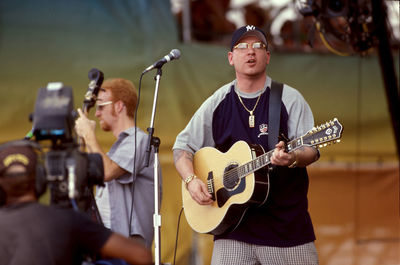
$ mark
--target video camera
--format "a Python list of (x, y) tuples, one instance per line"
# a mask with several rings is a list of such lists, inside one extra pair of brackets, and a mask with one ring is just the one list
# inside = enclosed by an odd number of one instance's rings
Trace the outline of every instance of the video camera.
[(78, 207), (80, 210), (87, 211), (92, 201), (93, 192), (93, 186), (96, 185), (104, 186), (104, 174), (103, 163), (101, 155), (96, 153), (87, 153), (79, 151), (79, 145), (77, 142), (74, 127), (75, 119), (77, 115), (74, 109), (73, 96), (71, 87), (67, 87), (60, 83), (49, 83), (48, 86), (39, 90), (32, 119), (33, 127), (31, 134), (35, 141), (40, 142), (47, 140), (51, 142), (50, 146), (47, 146), (48, 151), (44, 152), (44, 167), (45, 175), (44, 180), (50, 189), (51, 199), (50, 203), (68, 207)]

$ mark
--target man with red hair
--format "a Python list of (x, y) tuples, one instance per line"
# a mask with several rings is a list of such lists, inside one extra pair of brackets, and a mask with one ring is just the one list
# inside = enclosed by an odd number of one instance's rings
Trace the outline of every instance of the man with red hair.
[(95, 132), (96, 122), (88, 119), (78, 108), (79, 117), (76, 121), (75, 128), (79, 136), (83, 138), (89, 152), (101, 153), (103, 159), (105, 180), (106, 186), (97, 188), (96, 200), (102, 220), (105, 226), (124, 235), (138, 238), (144, 241), (146, 245), (150, 247), (152, 243), (154, 230), (152, 225), (154, 208), (154, 174), (152, 155), (148, 167), (146, 167), (147, 134), (136, 126), (134, 116), (138, 98), (135, 87), (131, 81), (119, 78), (105, 80), (102, 85), (98, 97), (95, 115), (99, 120), (100, 127), (103, 131), (112, 132), (116, 140), (109, 151), (105, 154), (96, 137)]

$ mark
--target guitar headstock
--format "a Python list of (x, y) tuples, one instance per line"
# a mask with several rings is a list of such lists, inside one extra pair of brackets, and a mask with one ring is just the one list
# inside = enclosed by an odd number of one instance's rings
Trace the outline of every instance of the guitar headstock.
[(335, 117), (334, 119), (319, 126), (315, 127), (306, 134), (303, 138), (303, 144), (313, 146), (324, 147), (330, 144), (339, 142), (342, 135), (343, 127)]

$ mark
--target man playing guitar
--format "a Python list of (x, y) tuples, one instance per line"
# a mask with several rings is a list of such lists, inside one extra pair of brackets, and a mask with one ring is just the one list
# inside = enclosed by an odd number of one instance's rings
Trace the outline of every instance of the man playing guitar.
[[(221, 152), (228, 152), (235, 143), (242, 140), (250, 144), (256, 144), (268, 151), (268, 134), (270, 122), (268, 118), (268, 107), (272, 80), (265, 72), (270, 60), (270, 53), (266, 36), (262, 30), (251, 25), (247, 25), (236, 30), (233, 34), (228, 58), (229, 64), (235, 68), (236, 79), (220, 88), (204, 102), (194, 115), (184, 130), (178, 135), (173, 148), (175, 165), (193, 202), (203, 207), (223, 207), (222, 203), (217, 205), (215, 194), (210, 193), (209, 185), (196, 175), (196, 161), (194, 153), (204, 147), (214, 147)], [(238, 225), (225, 231), (209, 232), (215, 235), (212, 264), (318, 264), (318, 258), (314, 243), (315, 237), (311, 220), (308, 211), (307, 193), (308, 189), (308, 176), (305, 167), (319, 159), (319, 152), (315, 147), (303, 146), (291, 152), (287, 152), (284, 141), (278, 141), (270, 159), (271, 164), (275, 166), (270, 172), (266, 184), (270, 186), (268, 198), (260, 207), (249, 207), (241, 218)], [(314, 121), (310, 107), (297, 90), (285, 84), (282, 91), (280, 127), (279, 131), (290, 139), (297, 138), (312, 129)], [(225, 186), (226, 194), (237, 189), (234, 182), (232, 187)], [(242, 186), (254, 186), (256, 181), (251, 181), (246, 179)], [(202, 219), (213, 218), (212, 214), (202, 217)], [(268, 170), (264, 170), (264, 175), (268, 175)], [(226, 168), (235, 167), (234, 163)], [(209, 160), (217, 159), (213, 155)]]

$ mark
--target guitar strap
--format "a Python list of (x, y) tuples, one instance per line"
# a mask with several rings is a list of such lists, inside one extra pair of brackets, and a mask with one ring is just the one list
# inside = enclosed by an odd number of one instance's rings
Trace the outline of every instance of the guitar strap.
[(274, 149), (276, 144), (278, 143), (278, 139), (280, 127), (281, 109), (281, 99), (283, 88), (283, 84), (272, 80), (270, 92), (269, 105), (269, 114), (268, 119), (269, 123), (268, 128), (268, 150)]

